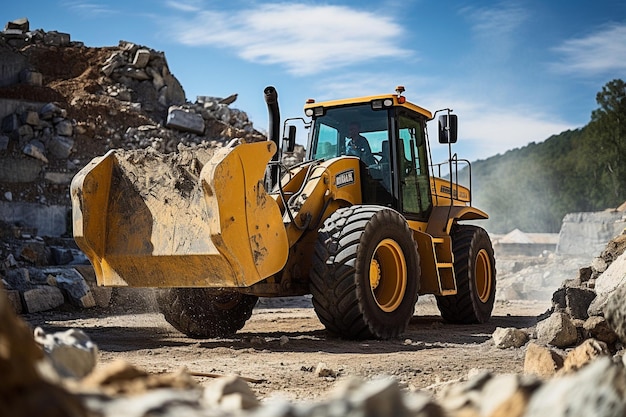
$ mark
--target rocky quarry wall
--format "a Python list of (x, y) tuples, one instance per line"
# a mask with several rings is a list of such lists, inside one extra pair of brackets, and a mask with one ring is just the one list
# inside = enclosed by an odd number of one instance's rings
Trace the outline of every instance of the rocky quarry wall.
[[(626, 242), (620, 213), (576, 214), (565, 218), (558, 253), (526, 260), (499, 259), (499, 299), (552, 298), (552, 307), (529, 329), (497, 329), (492, 336), (495, 347), (520, 350), (525, 357), (525, 375), (497, 375), (482, 371), (459, 381), (445, 382), (438, 398), (422, 392), (406, 393), (391, 377), (367, 382), (350, 380), (334, 395), (318, 403), (294, 404), (278, 400), (270, 404), (260, 404), (244, 381), (236, 377), (221, 378), (201, 389), (188, 374), (153, 375), (120, 362), (94, 371), (97, 348), (80, 329), (47, 336), (40, 328), (33, 333), (15, 313), (41, 311), (69, 304), (79, 308), (109, 305), (111, 289), (96, 287), (92, 269), (74, 245), (68, 230), (69, 183), (74, 174), (92, 158), (113, 148), (148, 149), (165, 153), (191, 147), (216, 147), (235, 139), (246, 141), (266, 139), (253, 128), (245, 113), (230, 106), (237, 98), (198, 97), (194, 103), (188, 102), (181, 85), (170, 72), (164, 54), (123, 40), (117, 47), (89, 48), (60, 32), (31, 31), (27, 19), (9, 22), (0, 36), (0, 213), (0, 287), (0, 397), (0, 415), (134, 416), (177, 415), (200, 416), (366, 416), (621, 416), (626, 415), (626, 375), (623, 358), (626, 329), (625, 292)], [(577, 255), (601, 254), (591, 260)], [(289, 156), (293, 161), (301, 157), (301, 153)]]
[(559, 235), (559, 241), (557, 247), (557, 252), (562, 255), (579, 256), (584, 256), (590, 253), (600, 253), (604, 248), (608, 241), (622, 232), (626, 226), (626, 216), (623, 210), (618, 209), (599, 212), (587, 213), (572, 213), (568, 214), (564, 217)]

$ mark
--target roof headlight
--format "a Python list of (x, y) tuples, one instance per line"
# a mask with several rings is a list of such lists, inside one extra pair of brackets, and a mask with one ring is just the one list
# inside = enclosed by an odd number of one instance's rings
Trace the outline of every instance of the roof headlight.
[(325, 114), (325, 110), (323, 106), (320, 106), (316, 107), (312, 107), (314, 108), (309, 107), (304, 110), (306, 116), (311, 117), (319, 117), (324, 115)]
[(384, 108), (388, 108), (393, 106), (393, 99), (389, 98), (385, 98), (387, 99), (376, 99), (371, 101), (371, 106), (373, 110), (380, 110)]

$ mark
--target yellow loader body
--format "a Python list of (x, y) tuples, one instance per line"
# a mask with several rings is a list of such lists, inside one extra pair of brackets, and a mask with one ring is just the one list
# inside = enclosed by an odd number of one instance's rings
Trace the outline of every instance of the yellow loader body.
[[(457, 117), (445, 108), (437, 121), (439, 142), (448, 144), (448, 162), (432, 164), (426, 126), (434, 114), (405, 100), (399, 85), (395, 95), (368, 96), (324, 102), (309, 100), (305, 106), (309, 141), (304, 161), (289, 168), (282, 164), (281, 153), (294, 151), (296, 135), (295, 125), (285, 129), (287, 137), (279, 138), (280, 124), (276, 90), (271, 86), (263, 90), (270, 115), (269, 141), (246, 143), (233, 142), (222, 148), (198, 147), (164, 155), (149, 150), (113, 151), (93, 160), (74, 177), (71, 186), (74, 238), (93, 265), (98, 283), (105, 286), (169, 287), (159, 292), (159, 306), (169, 324), (191, 337), (225, 337), (244, 327), (259, 296), (289, 296), (311, 294), (315, 311), (330, 332), (353, 339), (397, 337), (404, 331), (414, 313), (414, 305), (419, 294), (434, 294), (443, 318), (453, 323), (482, 323), (490, 318), (495, 298), (496, 272), (492, 244), (485, 229), (459, 222), (488, 218), (487, 214), (472, 206), (470, 163), (452, 155), (451, 144), (457, 141)], [(459, 162), (468, 167), (469, 188), (459, 184)], [(277, 154), (277, 146), (282, 142), (282, 152)]]

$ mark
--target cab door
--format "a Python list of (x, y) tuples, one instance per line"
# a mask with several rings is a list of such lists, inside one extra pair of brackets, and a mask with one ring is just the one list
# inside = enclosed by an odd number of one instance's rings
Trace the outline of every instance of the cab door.
[(407, 219), (426, 221), (432, 209), (432, 198), (430, 187), (425, 130), (425, 118), (400, 108), (397, 115), (397, 124), (396, 169), (398, 181), (401, 210)]

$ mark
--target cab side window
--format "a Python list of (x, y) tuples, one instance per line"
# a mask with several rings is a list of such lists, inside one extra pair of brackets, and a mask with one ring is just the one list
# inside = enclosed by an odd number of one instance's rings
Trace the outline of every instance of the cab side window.
[(337, 146), (339, 139), (339, 134), (338, 130), (332, 127), (327, 125), (321, 124), (319, 127), (319, 137), (316, 150), (313, 159), (328, 159), (337, 156)]

